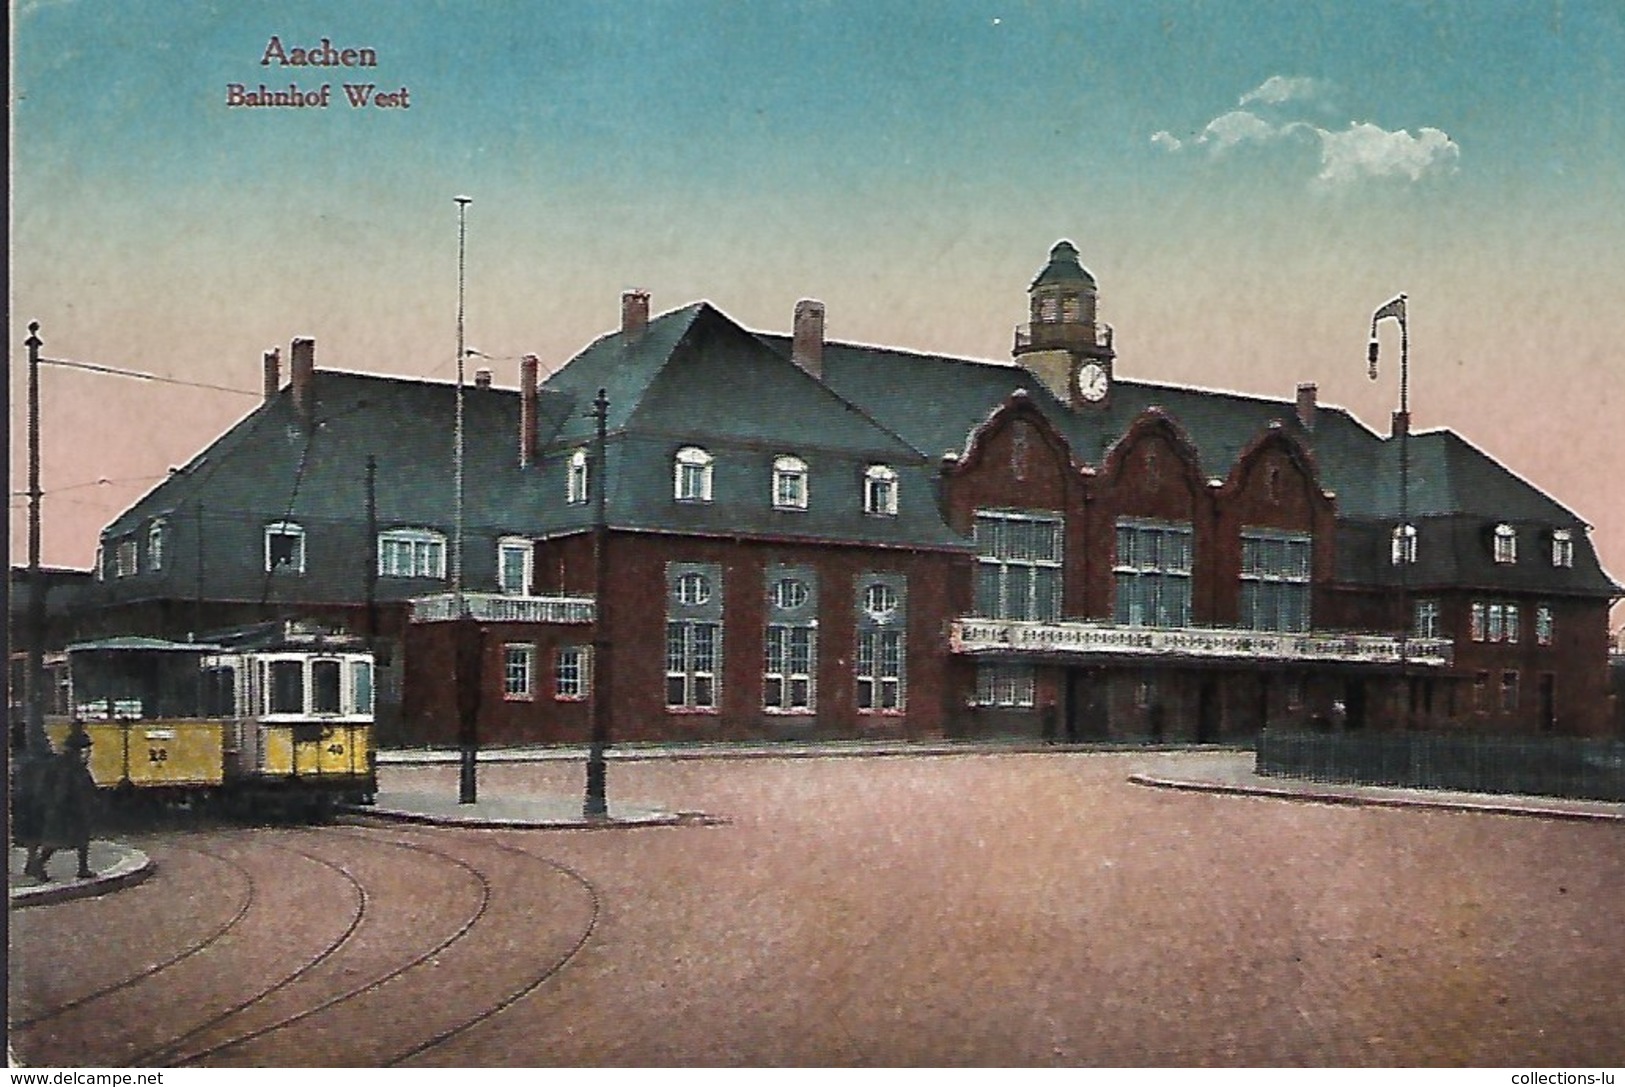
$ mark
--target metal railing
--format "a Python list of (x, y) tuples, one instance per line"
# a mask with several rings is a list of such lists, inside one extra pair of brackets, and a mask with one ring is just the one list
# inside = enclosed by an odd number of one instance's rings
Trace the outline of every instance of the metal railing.
[[(467, 617), (484, 622), (514, 622), (584, 624), (593, 622), (595, 617), (595, 598), (554, 596), (532, 597), (485, 593), (462, 593), (462, 599)], [(411, 600), (411, 621), (420, 623), (453, 620), (459, 617), (457, 607), (458, 593), (443, 593)]]
[[(1041, 322), (1017, 326), (1014, 331), (1014, 350), (1021, 351), (1029, 348), (1066, 347), (1076, 345), (1079, 338), (1079, 330), (1087, 326), (1082, 322), (1058, 322), (1052, 323)], [(1110, 325), (1103, 323), (1095, 323), (1093, 345), (1108, 348), (1112, 346), (1113, 332)]]
[(1180, 657), (1395, 664), (1404, 663), (1421, 667), (1440, 667), (1450, 664), (1453, 646), (1449, 639), (1401, 639), (1393, 635), (1357, 634), (1329, 631), (1281, 632), (1226, 628), (1153, 628), (1089, 622), (1041, 622), (964, 618), (950, 624), (950, 649), (961, 654), (1038, 654), (1071, 656)]
[(1365, 732), (1309, 733), (1265, 729), (1257, 739), (1256, 771), (1261, 775), (1335, 783), (1371, 784), (1485, 793), (1509, 793), (1625, 802), (1625, 742), (1554, 737), (1496, 736), (1419, 732)]

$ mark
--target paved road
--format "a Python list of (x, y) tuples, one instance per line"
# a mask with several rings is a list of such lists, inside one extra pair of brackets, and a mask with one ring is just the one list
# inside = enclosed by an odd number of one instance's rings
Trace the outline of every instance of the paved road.
[[(1055, 754), (962, 757), (648, 762), (611, 766), (611, 794), (629, 802), (722, 815), (722, 824), (563, 832), (354, 825), (310, 829), (220, 828), (137, 839), (159, 867), (145, 884), (107, 896), (13, 913), (13, 1047), (26, 1063), (537, 1065), (555, 1064), (1310, 1065), (1619, 1065), (1625, 1062), (1625, 827), (1412, 809), (1361, 808), (1149, 789), (1125, 781), (1144, 756)], [(580, 766), (546, 763), (482, 768), (482, 795), (580, 789)], [(453, 767), (388, 768), (389, 787), (456, 790)]]

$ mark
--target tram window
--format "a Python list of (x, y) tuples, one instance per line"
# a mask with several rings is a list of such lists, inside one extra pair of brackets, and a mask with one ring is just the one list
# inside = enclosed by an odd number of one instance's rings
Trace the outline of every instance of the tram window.
[(358, 714), (370, 714), (372, 710), (373, 695), (372, 686), (372, 665), (369, 660), (352, 661), (354, 698), (354, 712)]
[(205, 670), (203, 689), (203, 716), (210, 718), (232, 718), (237, 716), (235, 700), (235, 671), (229, 667), (212, 667)]
[(333, 660), (318, 660), (311, 663), (312, 712), (319, 714), (339, 714), (341, 710), (340, 687), (340, 662)]
[(303, 666), (302, 661), (271, 661), (270, 666), (270, 703), (269, 712), (273, 714), (296, 714), (304, 711)]

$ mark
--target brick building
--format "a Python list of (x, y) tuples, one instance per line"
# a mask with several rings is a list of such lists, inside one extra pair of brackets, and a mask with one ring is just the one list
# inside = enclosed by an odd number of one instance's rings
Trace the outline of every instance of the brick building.
[[(598, 693), (620, 739), (987, 735), (1214, 740), (1244, 737), (1269, 724), (1607, 733), (1607, 608), (1621, 591), (1599, 566), (1584, 521), (1450, 431), (1379, 435), (1303, 386), (1283, 400), (1160, 384), (1119, 373), (1111, 330), (1097, 319), (1098, 285), (1063, 241), (1029, 288), (1029, 323), (1016, 330), (1012, 362), (968, 360), (828, 340), (821, 304), (800, 302), (789, 335), (749, 332), (705, 302), (651, 318), (647, 294), (624, 295), (621, 324), (540, 383), (533, 358), (522, 364), (518, 391), (494, 388), (483, 374), (468, 390), (462, 593), (453, 591), (452, 386), (316, 369), (313, 342), (295, 341), (290, 386), (267, 355), (265, 404), (107, 528), (99, 564), (97, 631), (175, 634), (259, 617), (315, 617), (373, 634), (388, 651), (394, 678), (380, 689), (386, 742), (449, 741), (456, 733), (459, 600), (477, 633), (478, 722), (488, 742), (578, 741), (586, 735), (588, 699)], [(595, 584), (594, 526), (602, 487), (608, 584)], [(609, 404), (602, 463), (594, 443), (593, 399), (602, 388)], [(1408, 519), (1402, 526), (1397, 484), (1402, 446), (1409, 462)]]

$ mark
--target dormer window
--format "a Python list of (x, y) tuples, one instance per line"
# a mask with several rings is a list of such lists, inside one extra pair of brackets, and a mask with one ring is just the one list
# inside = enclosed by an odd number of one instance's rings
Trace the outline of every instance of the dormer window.
[(585, 449), (576, 449), (569, 459), (567, 482), (567, 500), (569, 504), (583, 504), (588, 501), (589, 493), (588, 456)]
[(773, 473), (773, 504), (776, 509), (808, 509), (808, 470), (806, 462), (797, 457), (785, 455), (775, 459)]
[(1391, 563), (1396, 566), (1404, 564), (1415, 564), (1417, 560), (1417, 531), (1415, 525), (1398, 525), (1392, 530), (1391, 547)]
[(1565, 529), (1555, 529), (1552, 534), (1551, 540), (1552, 546), (1551, 558), (1553, 567), (1568, 568), (1573, 567), (1574, 551), (1574, 544), (1571, 530)]
[(135, 575), (138, 571), (137, 540), (132, 537), (120, 541), (115, 554), (116, 566), (116, 575), (121, 578)]
[(897, 474), (895, 470), (885, 465), (876, 464), (869, 466), (865, 473), (864, 486), (864, 509), (867, 514), (883, 516), (895, 516), (897, 512)]
[(284, 571), (302, 575), (305, 571), (305, 530), (294, 522), (279, 521), (266, 525), (264, 538), (265, 564), (267, 572)]
[(155, 519), (150, 526), (148, 534), (148, 569), (154, 572), (160, 572), (163, 568), (166, 522), (162, 519)]
[(387, 577), (412, 577), (441, 579), (445, 578), (445, 538), (440, 533), (425, 529), (405, 528), (382, 532), (378, 538), (378, 574)]
[(677, 450), (674, 466), (674, 496), (677, 501), (708, 502), (712, 500), (712, 471), (714, 459), (705, 449), (690, 446)]
[(1515, 564), (1517, 560), (1517, 532), (1510, 524), (1502, 523), (1495, 526), (1493, 533), (1493, 561), (1498, 564)]

